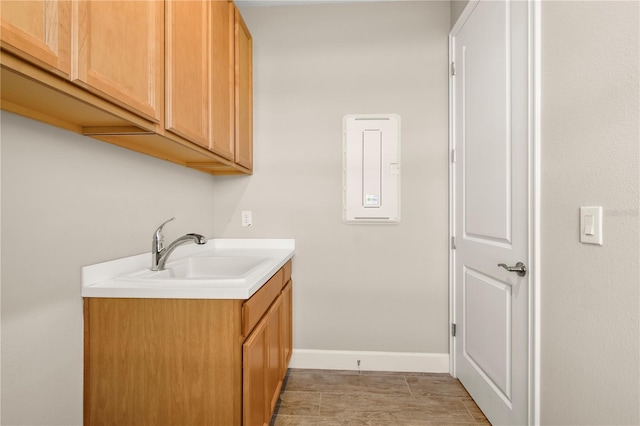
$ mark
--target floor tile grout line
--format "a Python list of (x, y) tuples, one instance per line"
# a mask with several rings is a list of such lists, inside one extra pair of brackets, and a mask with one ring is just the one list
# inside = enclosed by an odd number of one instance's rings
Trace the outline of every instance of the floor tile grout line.
[(463, 405), (468, 414), (469, 414), (476, 425), (480, 424), (474, 415), (468, 407), (464, 400), (462, 400)]
[(403, 377), (406, 385), (409, 391), (409, 395), (412, 397), (414, 396), (411, 387), (408, 382), (407, 377), (405, 374)]

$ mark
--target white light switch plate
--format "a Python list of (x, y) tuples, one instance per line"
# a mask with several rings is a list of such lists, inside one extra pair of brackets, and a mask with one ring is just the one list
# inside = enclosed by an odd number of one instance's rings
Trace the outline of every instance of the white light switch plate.
[(602, 206), (580, 207), (580, 241), (583, 243), (601, 245), (603, 244), (602, 219)]

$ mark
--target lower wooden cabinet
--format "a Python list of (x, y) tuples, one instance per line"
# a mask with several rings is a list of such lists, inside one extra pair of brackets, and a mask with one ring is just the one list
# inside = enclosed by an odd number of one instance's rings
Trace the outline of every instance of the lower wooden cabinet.
[(281, 327), (282, 331), (282, 342), (281, 342), (283, 350), (282, 355), (283, 358), (282, 365), (283, 370), (281, 375), (285, 376), (293, 351), (292, 328), (293, 319), (292, 314), (292, 282), (290, 279), (285, 285), (282, 292), (282, 300), (281, 319), (282, 323)]
[(262, 321), (247, 340), (243, 347), (243, 413), (245, 425), (258, 425), (269, 424), (266, 420), (267, 412), (265, 404), (266, 398), (267, 348), (267, 325), (266, 321)]
[(266, 381), (266, 391), (265, 400), (267, 411), (267, 418), (265, 423), (269, 424), (269, 420), (275, 409), (277, 403), (284, 378), (282, 374), (282, 357), (283, 347), (281, 343), (281, 333), (282, 335), (281, 320), (282, 298), (281, 295), (274, 303), (267, 321), (267, 350)]
[(254, 329), (243, 345), (243, 412), (244, 426), (258, 426), (269, 425), (277, 404), (292, 353), (291, 325), (292, 321), (292, 282), (289, 275), (285, 274), (286, 283), (280, 294), (273, 303), (266, 314)]
[(243, 401), (244, 425), (269, 425), (271, 417), (274, 411), (277, 402), (284, 377), (282, 373), (282, 348), (280, 344), (280, 317), (283, 297), (279, 296), (265, 316), (243, 345)]
[[(239, 426), (268, 425), (278, 399), (291, 351), (286, 329), (291, 323), (291, 288), (290, 261), (248, 300), (226, 300), (85, 298), (84, 425), (144, 425), (177, 424)], [(243, 326), (257, 316), (259, 320), (248, 330)]]

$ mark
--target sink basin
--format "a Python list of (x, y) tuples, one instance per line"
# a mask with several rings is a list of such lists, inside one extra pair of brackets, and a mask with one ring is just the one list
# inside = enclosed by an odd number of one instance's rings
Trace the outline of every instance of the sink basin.
[(164, 271), (150, 271), (151, 253), (145, 253), (82, 267), (82, 296), (89, 298), (203, 299), (224, 299), (247, 300), (261, 288), (295, 254), (295, 241), (288, 239), (210, 239), (207, 244), (201, 245), (191, 244), (178, 247), (167, 263)]
[(165, 270), (157, 271), (145, 270), (120, 277), (119, 280), (134, 281), (161, 281), (202, 280), (226, 280), (243, 279), (253, 271), (269, 259), (265, 257), (243, 256), (195, 256), (169, 263)]

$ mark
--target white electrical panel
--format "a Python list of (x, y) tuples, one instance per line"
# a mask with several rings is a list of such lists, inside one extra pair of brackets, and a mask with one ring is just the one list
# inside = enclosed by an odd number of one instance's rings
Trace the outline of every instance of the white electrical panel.
[(396, 115), (346, 115), (343, 120), (343, 218), (346, 223), (398, 223), (400, 218), (400, 117)]

